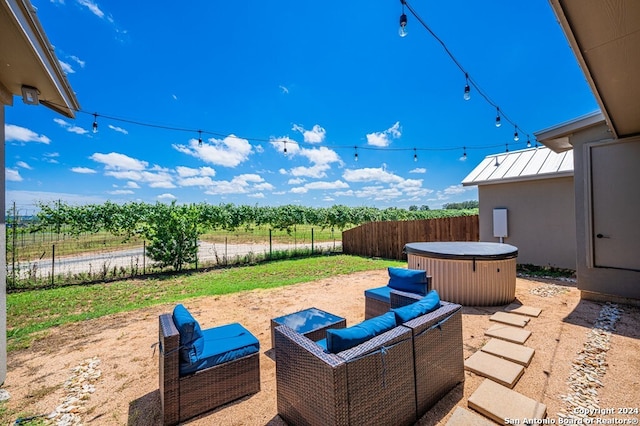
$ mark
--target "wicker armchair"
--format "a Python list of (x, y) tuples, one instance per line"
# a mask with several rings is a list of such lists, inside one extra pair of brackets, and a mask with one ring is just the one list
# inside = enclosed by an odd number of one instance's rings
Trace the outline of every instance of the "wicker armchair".
[[(389, 311), (392, 306), (390, 299), (392, 292), (399, 292), (409, 298), (413, 295), (417, 298), (423, 297), (431, 288), (431, 281), (432, 277), (426, 274), (426, 271), (414, 270), (408, 270), (404, 268), (392, 268), (388, 268), (390, 277), (389, 282), (386, 286), (368, 289), (364, 291), (365, 301), (365, 319), (372, 318), (383, 314)], [(399, 273), (421, 273), (420, 276), (415, 275), (412, 277), (408, 278), (408, 283), (404, 284), (401, 282), (406, 280), (406, 277), (401, 277), (395, 276)]]
[(180, 336), (171, 314), (162, 314), (159, 318), (159, 340), (160, 344), (159, 367), (159, 387), (164, 425), (173, 425), (211, 410), (236, 399), (258, 392), (260, 388), (259, 353), (253, 354), (194, 372), (189, 374), (180, 374)]
[[(462, 330), (462, 306), (457, 304), (444, 301), (440, 301), (440, 307), (434, 311), (404, 323), (403, 326), (411, 328), (413, 338), (415, 371), (417, 415), (419, 419), (446, 394), (458, 384), (464, 381), (464, 360)], [(391, 295), (391, 308), (403, 307), (418, 300), (421, 296), (413, 294), (393, 291)]]
[(283, 324), (275, 329), (276, 351), (277, 410), (282, 419), (291, 425), (408, 425), (416, 422), (415, 390), (413, 348), (411, 330), (402, 326), (398, 326), (350, 349), (336, 354), (324, 352), (322, 347)]

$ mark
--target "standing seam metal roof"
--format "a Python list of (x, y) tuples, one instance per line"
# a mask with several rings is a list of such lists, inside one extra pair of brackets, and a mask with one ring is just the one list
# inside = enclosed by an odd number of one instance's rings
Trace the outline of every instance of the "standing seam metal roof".
[(461, 183), (465, 186), (502, 183), (529, 180), (573, 176), (573, 150), (556, 153), (546, 147), (538, 147), (523, 150), (491, 155), (487, 156)]

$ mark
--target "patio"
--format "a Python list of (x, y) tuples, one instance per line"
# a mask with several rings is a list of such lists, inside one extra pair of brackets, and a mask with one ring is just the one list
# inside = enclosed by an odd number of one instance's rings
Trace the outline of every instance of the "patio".
[[(113, 425), (143, 425), (160, 424), (160, 402), (158, 390), (158, 355), (151, 346), (157, 341), (158, 314), (171, 311), (172, 304), (63, 327), (54, 331), (27, 350), (9, 353), (6, 389), (12, 394), (8, 405), (31, 415), (51, 413), (75, 390), (63, 384), (72, 377), (76, 384), (91, 384), (96, 391), (86, 391), (87, 400), (68, 400), (66, 406), (85, 423)], [(352, 274), (273, 290), (254, 291), (218, 297), (184, 300), (185, 304), (205, 327), (237, 321), (241, 323), (260, 340), (261, 391), (187, 423), (191, 425), (284, 425), (276, 413), (275, 363), (271, 358), (270, 319), (313, 306), (346, 318), (349, 326), (364, 319), (364, 289), (386, 284), (388, 278), (386, 269)], [(540, 316), (529, 321), (525, 328), (533, 333), (525, 345), (534, 349), (536, 354), (513, 390), (546, 405), (548, 418), (557, 420), (560, 412), (566, 412), (568, 407), (561, 397), (573, 393), (568, 380), (572, 373), (572, 364), (584, 346), (604, 304), (580, 300), (575, 284), (555, 281), (549, 282), (517, 278), (516, 299), (523, 304), (543, 309)], [(596, 388), (599, 403), (595, 409), (637, 407), (637, 396), (640, 391), (640, 311), (638, 307), (620, 306), (622, 313), (610, 338), (606, 359), (606, 374), (596, 378), (604, 385)], [(485, 378), (466, 371), (464, 384), (455, 388), (419, 421), (418, 425), (445, 425), (458, 406), (467, 409), (468, 399)], [(489, 339), (483, 334), (493, 323), (488, 318), (505, 307), (463, 307), (463, 335), (465, 359), (478, 351)], [(597, 416), (601, 418), (639, 418), (615, 414)]]

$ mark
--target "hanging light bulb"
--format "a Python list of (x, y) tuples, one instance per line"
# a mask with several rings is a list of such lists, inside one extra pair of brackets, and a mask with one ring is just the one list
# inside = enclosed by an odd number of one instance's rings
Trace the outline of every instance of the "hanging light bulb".
[(286, 156), (287, 152), (287, 148), (286, 145), (287, 143), (285, 139), (284, 143), (284, 147), (283, 152)]
[(508, 143), (504, 144), (506, 145), (506, 151), (504, 152), (508, 153), (509, 151)]
[(417, 150), (416, 148), (412, 149), (414, 150), (414, 158), (413, 156), (414, 162), (417, 162), (418, 161)]
[(354, 150), (355, 152), (354, 157), (354, 161), (356, 161), (357, 163), (358, 159), (357, 146), (354, 146)]
[(94, 113), (94, 121), (92, 127), (92, 131), (95, 135), (98, 132), (97, 113)]
[(497, 113), (495, 123), (496, 128), (501, 126), (501, 120), (499, 107), (497, 107)]
[(401, 0), (402, 6), (402, 14), (401, 14), (399, 22), (400, 26), (398, 32), (400, 37), (405, 37), (408, 33), (406, 28), (407, 22), (407, 17), (404, 10), (405, 2), (405, 0)]
[(530, 148), (531, 146), (531, 144), (530, 139), (528, 134), (527, 137), (527, 148)]
[(463, 152), (462, 161), (466, 161), (467, 159), (466, 147), (463, 147)]
[(465, 73), (466, 85), (465, 83), (464, 93), (463, 97), (465, 101), (466, 101), (470, 100), (471, 96), (470, 95), (470, 87), (468, 81), (468, 75), (469, 74)]
[(519, 142), (519, 135), (517, 130), (517, 126), (516, 126), (514, 131), (514, 135), (513, 140), (517, 142), (518, 140)]
[(199, 146), (201, 147), (203, 143), (202, 138), (201, 136), (202, 132), (201, 130), (198, 130), (199, 134), (198, 145)]

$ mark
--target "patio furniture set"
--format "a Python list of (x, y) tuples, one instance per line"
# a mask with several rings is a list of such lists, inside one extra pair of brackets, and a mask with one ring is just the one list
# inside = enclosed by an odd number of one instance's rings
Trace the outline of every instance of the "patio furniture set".
[[(425, 271), (402, 268), (389, 268), (389, 281), (386, 286), (365, 291), (365, 321), (347, 328), (345, 319), (316, 308), (312, 308), (271, 319), (272, 344), (275, 350), (278, 415), (288, 424), (327, 425), (413, 424), (441, 398), (464, 379), (461, 306), (441, 300), (437, 292), (429, 289), (430, 278)], [(172, 313), (159, 316), (160, 333), (159, 387), (164, 425), (173, 425), (260, 391), (259, 342), (248, 330), (238, 323), (203, 330), (184, 306), (178, 304)]]

